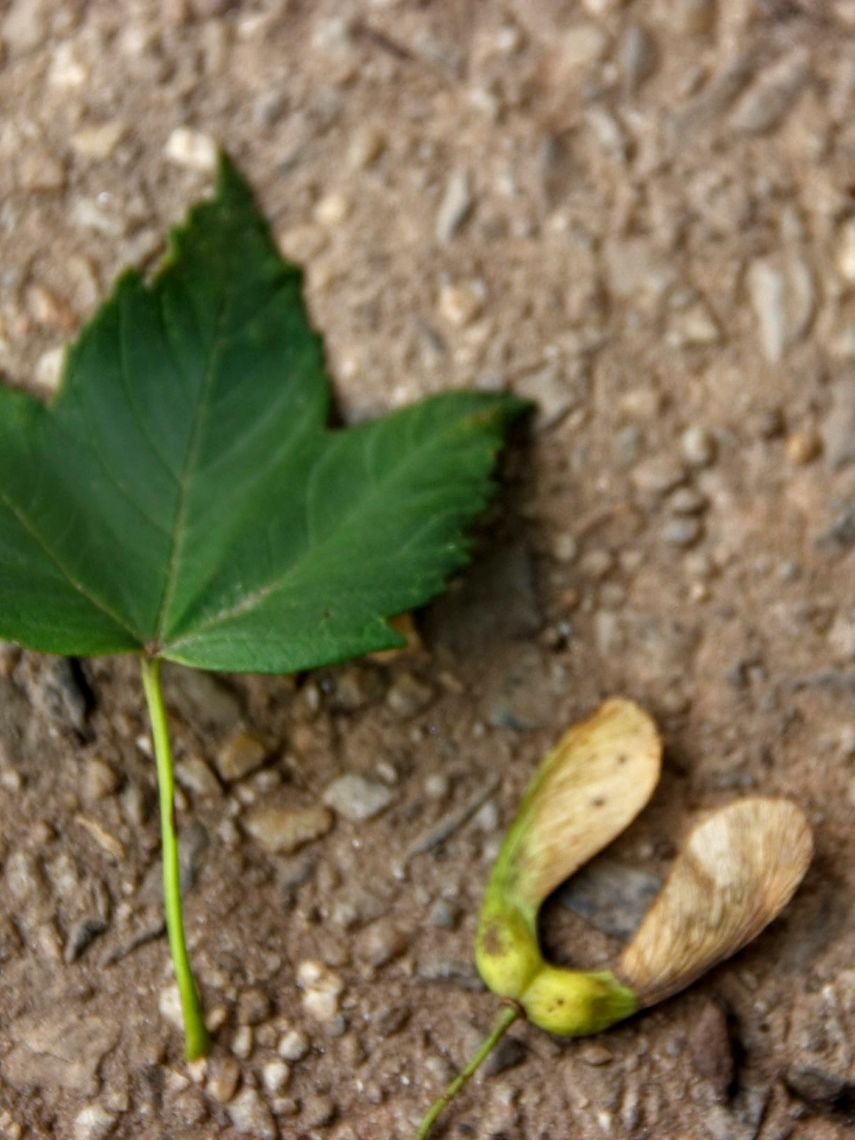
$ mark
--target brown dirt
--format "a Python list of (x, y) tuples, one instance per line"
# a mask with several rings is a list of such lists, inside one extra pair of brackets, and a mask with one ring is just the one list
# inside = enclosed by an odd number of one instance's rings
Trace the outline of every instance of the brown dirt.
[[(311, 313), (324, 333), (344, 417), (355, 420), (429, 392), (461, 385), (507, 386), (537, 398), (542, 414), (507, 459), (505, 490), (482, 528), (475, 567), (417, 622), (423, 643), (408, 655), (292, 679), (169, 680), (183, 780), (178, 816), (197, 877), (187, 896), (188, 930), (208, 1007), (221, 1019), (213, 1061), (188, 1071), (177, 1030), (158, 1011), (170, 978), (166, 941), (158, 933), (158, 839), (153, 772), (134, 663), (99, 659), (74, 672), (56, 662), (7, 650), (0, 688), (0, 1136), (22, 1136), (403, 1138), (492, 1021), (497, 1002), (479, 988), (470, 953), (484, 877), (528, 775), (557, 733), (611, 692), (633, 695), (658, 717), (666, 742), (665, 776), (651, 806), (611, 851), (617, 861), (660, 875), (696, 813), (750, 790), (784, 794), (802, 803), (816, 829), (817, 855), (804, 886), (782, 918), (747, 950), (677, 999), (591, 1042), (563, 1042), (518, 1025), (496, 1066), (447, 1113), (445, 1136), (535, 1138), (843, 1138), (855, 1103), (852, 819), (855, 808), (855, 481), (853, 120), (855, 8), (849, 1), (572, 0), (310, 0), (9, 1), (0, 15), (0, 365), (13, 382), (50, 388), (61, 349), (125, 263), (145, 264), (160, 251), (163, 230), (210, 186), (209, 140), (223, 141), (253, 182), (286, 253), (306, 264)], [(362, 823), (345, 820), (292, 856), (268, 856), (240, 827), (257, 801), (316, 806), (331, 781), (353, 771), (388, 789), (390, 806)], [(556, 958), (597, 963), (614, 956), (616, 942), (558, 904), (547, 915), (545, 938)], [(241, 726), (263, 741), (265, 767), (226, 787), (196, 777)], [(295, 976), (305, 961), (323, 962), (342, 991), (325, 1021), (307, 1013)], [(485, 801), (442, 842), (408, 857), (411, 846), (477, 798)], [(306, 1036), (306, 1055), (276, 1069), (277, 1045), (297, 1053), (291, 1028)], [(189, 148), (180, 126), (205, 136)]]

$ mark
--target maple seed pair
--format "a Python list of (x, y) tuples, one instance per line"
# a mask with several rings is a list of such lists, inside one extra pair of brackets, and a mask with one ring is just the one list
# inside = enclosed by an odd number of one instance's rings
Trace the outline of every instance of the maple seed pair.
[(584, 971), (555, 967), (542, 958), (537, 933), (538, 910), (551, 892), (620, 834), (646, 805), (659, 779), (662, 745), (653, 719), (630, 700), (609, 699), (590, 717), (571, 728), (545, 758), (527, 790), (494, 865), (484, 899), (476, 938), (475, 959), (485, 985), (507, 1003), (482, 1047), (422, 1121), (417, 1137), (425, 1138), (438, 1115), (471, 1076), (515, 1019), (523, 1014), (535, 1025), (554, 1034), (575, 1037), (596, 1033), (678, 992), (754, 938), (785, 907), (805, 873), (812, 855), (812, 834), (802, 811), (788, 800), (753, 796), (713, 812), (692, 831), (665, 884), (612, 970)]

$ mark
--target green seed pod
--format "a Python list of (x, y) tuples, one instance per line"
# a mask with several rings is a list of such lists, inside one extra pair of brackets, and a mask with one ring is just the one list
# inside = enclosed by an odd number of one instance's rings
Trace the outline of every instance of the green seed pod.
[(482, 909), (475, 945), (475, 960), (480, 975), (490, 990), (501, 997), (519, 999), (534, 977), (544, 965), (530, 921), (515, 908), (500, 898), (488, 897)]
[(634, 992), (620, 983), (610, 971), (594, 972), (582, 972), (559, 968), (545, 964), (528, 986), (521, 998), (521, 1003), (527, 1016), (532, 1023), (551, 1033), (563, 1036), (583, 1036), (601, 1031), (636, 1012), (639, 1004)]

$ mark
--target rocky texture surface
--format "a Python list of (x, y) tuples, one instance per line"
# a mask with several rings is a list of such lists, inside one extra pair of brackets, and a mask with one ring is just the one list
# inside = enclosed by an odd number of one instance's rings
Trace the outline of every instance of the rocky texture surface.
[(759, 4), (745, 0), (437, 0), (147, 0), (10, 0), (0, 17), (0, 366), (8, 379), (48, 395), (60, 381), (62, 350), (124, 265), (156, 262), (165, 228), (210, 186), (217, 144), (226, 145), (254, 182), (284, 252), (305, 264), (312, 316), (325, 335), (343, 417), (351, 422), (456, 384), (513, 389), (539, 401), (530, 436), (507, 458), (505, 491), (480, 531), (477, 563), (450, 595), (422, 616), (408, 654), (293, 679), (218, 678), (166, 671), (175, 729), (189, 934), (217, 1047), (207, 1063), (184, 1064), (159, 903), (154, 773), (136, 670), (129, 660), (55, 663), (3, 648), (0, 667), (0, 1134), (18, 1137), (300, 1137), (342, 1140), (402, 1139), (494, 1017), (471, 966), (472, 932), (488, 865), (534, 763), (563, 727), (611, 691), (642, 699), (663, 723), (666, 772), (653, 804), (608, 857), (638, 873), (619, 889), (601, 869), (574, 900), (595, 926), (559, 904), (545, 916), (550, 952), (582, 963), (607, 960), (648, 883), (658, 880), (694, 812), (751, 789), (797, 797), (817, 827), (816, 869), (774, 931), (685, 995), (589, 1044), (551, 1041), (522, 1027), (449, 1115), (449, 1135), (536, 1137), (843, 1138), (853, 1113), (852, 836), (855, 807), (855, 219), (852, 190), (855, 7), (847, 0)]

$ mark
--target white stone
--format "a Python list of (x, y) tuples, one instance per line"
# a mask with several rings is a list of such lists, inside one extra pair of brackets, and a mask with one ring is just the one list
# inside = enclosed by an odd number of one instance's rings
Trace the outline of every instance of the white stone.
[(552, 542), (552, 555), (558, 561), (565, 564), (570, 564), (577, 558), (579, 551), (579, 547), (578, 542), (574, 535), (568, 532), (564, 532), (557, 535)]
[(593, 23), (571, 25), (561, 35), (559, 45), (560, 59), (562, 67), (566, 72), (586, 67), (600, 60), (604, 55), (608, 42), (607, 34)]
[(469, 174), (464, 170), (455, 170), (449, 175), (444, 194), (438, 209), (435, 226), (436, 241), (444, 244), (450, 241), (471, 212), (473, 200)]
[(62, 90), (81, 88), (88, 82), (89, 76), (88, 69), (79, 56), (74, 44), (67, 42), (58, 45), (53, 49), (50, 68), (48, 72), (48, 82), (52, 87)]
[(346, 196), (338, 192), (331, 192), (320, 199), (314, 208), (314, 218), (319, 224), (328, 228), (334, 228), (342, 224), (351, 213), (351, 203)]
[(231, 1120), (240, 1135), (252, 1136), (254, 1140), (276, 1140), (278, 1132), (270, 1110), (256, 1089), (248, 1086), (243, 1088), (233, 1100), (229, 1102), (226, 1109)]
[(716, 453), (716, 441), (709, 431), (699, 425), (690, 425), (682, 434), (680, 438), (680, 448), (684, 459), (692, 468), (707, 468), (714, 460)]
[(88, 1105), (79, 1111), (74, 1121), (74, 1140), (102, 1140), (112, 1132), (116, 1124), (116, 1117), (97, 1103)]
[(763, 133), (779, 125), (807, 81), (810, 71), (810, 57), (807, 49), (801, 45), (766, 69), (748, 91), (731, 116), (731, 126), (738, 131), (750, 134)]
[(44, 352), (38, 359), (35, 369), (35, 378), (38, 385), (52, 394), (59, 388), (63, 373), (65, 354), (65, 347), (57, 347)]
[(844, 661), (849, 661), (855, 659), (855, 610), (850, 612), (840, 611), (835, 618), (827, 634), (828, 641), (836, 657)]
[(111, 156), (115, 149), (126, 133), (127, 127), (123, 121), (113, 120), (101, 124), (83, 128), (72, 137), (72, 145), (77, 153), (84, 157), (96, 160), (103, 160)]
[(287, 1088), (291, 1075), (290, 1067), (284, 1060), (276, 1059), (266, 1062), (262, 1069), (262, 1080), (265, 1090), (272, 1095), (279, 1095)]
[(245, 1060), (251, 1056), (254, 1046), (254, 1035), (252, 1027), (248, 1025), (239, 1026), (232, 1039), (231, 1051), (236, 1057)]
[(384, 810), (393, 800), (394, 794), (390, 788), (376, 781), (372, 781), (356, 774), (348, 774), (341, 777), (328, 786), (323, 795), (324, 804), (345, 818), (354, 822), (362, 822), (372, 818)]
[(815, 297), (813, 282), (809, 269), (801, 259), (794, 255), (787, 255), (782, 258), (764, 258), (753, 261), (748, 268), (747, 281), (750, 299), (757, 319), (763, 353), (769, 363), (779, 363), (786, 350), (806, 332), (813, 316)]
[(385, 148), (386, 142), (384, 135), (374, 126), (363, 124), (355, 129), (348, 147), (348, 163), (353, 170), (362, 170), (371, 166), (380, 156)]
[(297, 983), (303, 991), (303, 1008), (311, 1016), (320, 1022), (332, 1022), (338, 1014), (340, 996), (344, 989), (344, 981), (323, 963), (317, 960), (304, 960), (297, 967)]
[(849, 218), (841, 227), (838, 238), (837, 264), (840, 275), (848, 282), (855, 282), (855, 218)]
[(164, 150), (165, 157), (174, 164), (201, 172), (210, 173), (216, 168), (218, 156), (218, 148), (215, 140), (208, 134), (185, 127), (178, 127), (173, 130), (166, 143)]
[(671, 320), (666, 339), (671, 346), (679, 348), (686, 347), (701, 347), (718, 343), (721, 339), (721, 332), (704, 303), (697, 303), (674, 314)]
[(177, 985), (173, 984), (163, 989), (159, 997), (158, 1007), (162, 1017), (174, 1026), (183, 1031), (184, 1025), (179, 991)]
[(281, 1036), (277, 1044), (277, 1054), (286, 1061), (297, 1061), (306, 1056), (310, 1048), (310, 1044), (306, 1035), (299, 1029), (292, 1028), (286, 1030)]
[(441, 316), (451, 325), (458, 328), (466, 327), (479, 316), (483, 310), (486, 298), (486, 285), (481, 281), (473, 282), (447, 283), (441, 287), (438, 300), (438, 306)]

